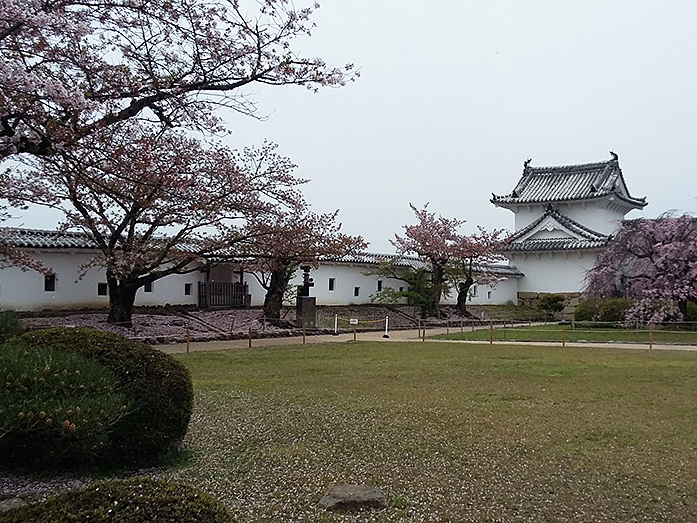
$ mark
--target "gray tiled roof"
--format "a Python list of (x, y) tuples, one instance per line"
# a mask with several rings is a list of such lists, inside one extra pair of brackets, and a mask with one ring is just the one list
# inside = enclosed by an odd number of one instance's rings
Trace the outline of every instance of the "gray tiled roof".
[(524, 171), (514, 190), (509, 195), (492, 195), (491, 202), (496, 205), (507, 206), (519, 204), (526, 204), (596, 199), (607, 196), (613, 196), (632, 207), (641, 208), (647, 205), (645, 198), (634, 198), (629, 193), (620, 168), (617, 156), (613, 153), (613, 158), (604, 162), (562, 166), (544, 167), (532, 167), (529, 160), (524, 163)]
[[(592, 230), (576, 221), (558, 212), (553, 205), (548, 204), (544, 214), (527, 226), (514, 233), (505, 248), (505, 252), (526, 252), (595, 249), (605, 247), (612, 237)], [(539, 239), (522, 239), (542, 223), (548, 216), (578, 237), (543, 238)]]
[(480, 271), (484, 271), (495, 274), (499, 276), (512, 277), (522, 277), (525, 275), (514, 266), (501, 264), (487, 264), (485, 265), (479, 265), (475, 266), (475, 272)]
[(15, 228), (0, 228), (0, 239), (11, 245), (23, 248), (54, 249), (72, 248), (81, 249), (92, 249), (96, 248), (96, 244), (86, 233), (62, 231)]
[[(79, 232), (0, 227), (0, 240), (20, 248), (49, 249), (96, 249), (96, 244), (87, 234)], [(327, 259), (326, 262), (374, 265), (381, 263), (397, 260), (397, 264), (402, 267), (419, 268), (428, 268), (428, 264), (416, 256), (401, 256), (393, 254), (367, 253), (358, 253), (335, 259)], [(518, 277), (523, 276), (515, 267), (501, 264), (491, 264), (485, 266), (487, 270), (503, 276)]]
[(427, 264), (418, 257), (392, 254), (370, 253), (365, 252), (361, 253), (350, 254), (339, 258), (328, 258), (323, 261), (329, 262), (355, 264), (360, 264), (377, 265), (381, 263), (386, 263), (395, 261), (398, 266), (403, 267), (408, 267), (416, 269), (427, 267)]
[[(398, 266), (403, 267), (407, 267), (416, 269), (421, 268), (428, 268), (429, 264), (417, 257), (391, 254), (367, 253), (360, 253), (345, 256), (337, 259), (324, 260), (337, 263), (351, 263), (366, 264), (370, 265), (388, 262), (395, 260)], [(506, 264), (493, 263), (491, 264), (475, 264), (475, 271), (487, 271), (501, 276), (516, 277), (522, 277), (523, 275), (515, 266), (511, 266)]]

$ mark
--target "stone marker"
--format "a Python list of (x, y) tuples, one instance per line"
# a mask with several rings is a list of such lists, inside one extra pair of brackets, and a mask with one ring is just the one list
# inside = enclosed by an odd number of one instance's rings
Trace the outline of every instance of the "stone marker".
[(320, 500), (319, 505), (329, 511), (355, 511), (365, 509), (383, 509), (387, 507), (387, 501), (383, 492), (376, 488), (365, 485), (337, 485), (329, 488), (326, 494)]
[(0, 499), (0, 513), (2, 513), (10, 510), (16, 508), (23, 506), (27, 504), (24, 500), (18, 497), (14, 497), (12, 498)]

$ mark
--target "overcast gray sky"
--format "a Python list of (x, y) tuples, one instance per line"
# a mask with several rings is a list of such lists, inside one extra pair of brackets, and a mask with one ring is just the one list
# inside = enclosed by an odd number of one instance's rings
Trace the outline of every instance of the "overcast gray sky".
[[(324, 89), (315, 95), (301, 87), (270, 87), (254, 91), (260, 112), (270, 117), (263, 122), (230, 113), (226, 118), (233, 135), (224, 141), (236, 147), (261, 143), (265, 139), (278, 143), (280, 152), (298, 163), (297, 175), (311, 180), (304, 190), (315, 212), (339, 210), (345, 232), (364, 235), (374, 252), (393, 252), (388, 240), (414, 219), (408, 203), (420, 206), (430, 201), (429, 209), (445, 216), (466, 219), (465, 233), (478, 226), (513, 229), (513, 213), (488, 203), (492, 193), (510, 193), (521, 174), (524, 159), (531, 157), (533, 166), (594, 162), (609, 159), (609, 149), (617, 152), (631, 195), (648, 197), (649, 205), (642, 213), (649, 218), (671, 209), (695, 211), (697, 193), (697, 1), (653, 0), (430, 0), (324, 0), (315, 17), (317, 25), (312, 38), (297, 41), (294, 48), (306, 56), (320, 56), (335, 66), (351, 62), (360, 68), (361, 78), (341, 89)], [(52, 227), (26, 215), (22, 220), (25, 225)], [(627, 217), (642, 216), (636, 210)]]

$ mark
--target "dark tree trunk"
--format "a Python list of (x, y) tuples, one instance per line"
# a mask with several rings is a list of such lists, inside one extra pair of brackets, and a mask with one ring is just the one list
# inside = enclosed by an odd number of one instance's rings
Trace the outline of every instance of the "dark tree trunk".
[(427, 297), (430, 314), (436, 317), (440, 317), (439, 307), (442, 293), (444, 278), (445, 278), (444, 267), (433, 263), (432, 270), (432, 284), (431, 289), (428, 290), (428, 297)]
[(289, 266), (283, 269), (271, 272), (269, 283), (265, 297), (263, 308), (264, 313), (266, 318), (272, 322), (279, 321), (282, 308), (284, 295), (288, 287), (288, 285), (294, 271)]
[(119, 281), (117, 278), (107, 275), (107, 279), (109, 292), (109, 300), (110, 308), (107, 323), (123, 326), (128, 328), (132, 328), (132, 313), (136, 295), (139, 286), (128, 282)]
[(474, 280), (469, 276), (464, 282), (459, 283), (458, 287), (457, 306), (458, 311), (461, 316), (466, 316), (467, 314), (466, 306), (469, 295), (469, 291), (473, 284), (474, 284)]
[(678, 308), (681, 314), (682, 314), (683, 320), (685, 319), (687, 312), (687, 300), (679, 300), (678, 303)]

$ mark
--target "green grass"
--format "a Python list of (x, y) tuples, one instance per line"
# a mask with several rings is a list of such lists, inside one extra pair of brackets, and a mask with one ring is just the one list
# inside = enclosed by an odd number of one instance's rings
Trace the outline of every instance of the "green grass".
[[(191, 370), (195, 384), (196, 406), (186, 443), (193, 458), (160, 473), (188, 481), (218, 496), (240, 521), (567, 521), (630, 520), (697, 521), (697, 354), (677, 351), (656, 352), (585, 348), (575, 349), (423, 343), (356, 343), (202, 353), (176, 356)], [(317, 508), (317, 502), (331, 484), (366, 483), (383, 489), (391, 503), (386, 511), (355, 516), (328, 515)]]
[(517, 322), (534, 321), (544, 321), (547, 317), (546, 313), (534, 307), (518, 305), (473, 305), (467, 304), (467, 310), (479, 317), (483, 315), (486, 318), (500, 321), (504, 320)]
[[(618, 342), (648, 344), (650, 335), (648, 328), (632, 329), (599, 327), (577, 324), (575, 328), (570, 325), (547, 324), (528, 327), (503, 328), (500, 324), (493, 329), (493, 341), (549, 341), (561, 343), (563, 338), (568, 342), (578, 341), (599, 342)], [(697, 330), (681, 330), (656, 327), (653, 333), (653, 342), (659, 344), (697, 344)], [(490, 340), (491, 333), (488, 328), (473, 331), (466, 328), (461, 333), (456, 328), (449, 334), (438, 335), (433, 338), (441, 339), (464, 340)]]

